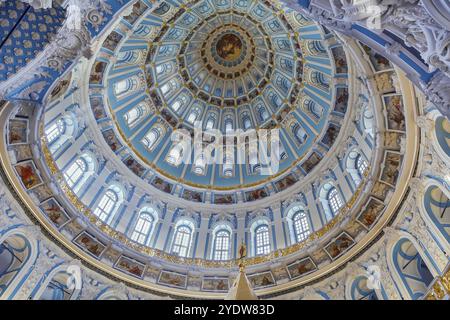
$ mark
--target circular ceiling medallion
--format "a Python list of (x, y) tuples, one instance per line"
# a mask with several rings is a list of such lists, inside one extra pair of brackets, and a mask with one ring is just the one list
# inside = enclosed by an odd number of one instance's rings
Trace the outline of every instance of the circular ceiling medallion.
[(220, 58), (221, 58), (227, 62), (233, 62), (237, 60), (241, 57), (243, 44), (239, 36), (231, 32), (225, 34), (220, 37), (216, 43), (215, 47), (216, 51)]

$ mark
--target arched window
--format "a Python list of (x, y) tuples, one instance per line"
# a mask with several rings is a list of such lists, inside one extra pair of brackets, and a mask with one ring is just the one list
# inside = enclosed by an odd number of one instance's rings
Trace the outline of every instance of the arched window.
[(270, 253), (270, 244), (269, 227), (267, 224), (263, 224), (258, 226), (255, 228), (255, 237), (254, 241), (255, 245), (255, 254), (258, 255), (264, 255)]
[(234, 154), (229, 154), (226, 153), (224, 157), (223, 170), (223, 174), (225, 177), (229, 177), (233, 176), (233, 170)]
[(144, 117), (148, 114), (149, 110), (148, 106), (144, 103), (139, 103), (139, 104), (135, 106), (124, 114), (124, 119), (126, 123), (130, 128), (135, 126), (139, 121), (141, 119)]
[(45, 131), (46, 137), (49, 144), (50, 144), (56, 141), (61, 135), (65, 133), (66, 129), (66, 124), (64, 119), (60, 118), (52, 123)]
[(355, 149), (349, 153), (346, 163), (346, 168), (355, 183), (357, 187), (361, 182), (365, 172), (368, 167), (368, 163), (364, 156), (361, 154), (359, 150)]
[(229, 118), (228, 117), (225, 121), (225, 133), (228, 134), (232, 133), (233, 129), (233, 120)]
[(266, 109), (262, 106), (260, 106), (258, 110), (259, 116), (261, 121), (265, 121), (269, 118), (269, 114)]
[(199, 156), (198, 156), (194, 163), (194, 172), (198, 175), (202, 175), (206, 174), (206, 160), (204, 155), (202, 154)]
[(208, 130), (209, 130), (213, 129), (215, 123), (215, 119), (212, 115), (210, 116), (209, 116), (206, 122), (206, 124), (205, 128)]
[(156, 126), (149, 130), (149, 132), (143, 137), (142, 142), (142, 143), (147, 149), (152, 150), (158, 141), (162, 136), (163, 135), (163, 131), (161, 127), (157, 126)]
[(189, 251), (191, 245), (191, 241), (193, 230), (193, 224), (186, 222), (181, 222), (176, 228), (172, 245), (171, 253), (183, 257), (188, 257)]
[(370, 106), (368, 105), (366, 105), (363, 112), (362, 117), (363, 118), (362, 120), (364, 128), (364, 130), (369, 136), (373, 138), (374, 136), (374, 117), (373, 112)]
[(176, 99), (171, 105), (172, 110), (173, 110), (178, 113), (179, 112), (181, 112), (187, 104), (189, 100), (189, 98), (185, 95), (187, 94), (181, 94), (183, 95), (179, 95)]
[(111, 220), (113, 216), (117, 211), (123, 199), (123, 195), (121, 190), (118, 186), (114, 185), (109, 187), (103, 195), (96, 208), (93, 213), (101, 220), (106, 223), (107, 223)]
[(201, 108), (195, 107), (190, 112), (187, 118), (187, 121), (192, 124), (199, 118), (201, 112), (200, 109)]
[(325, 90), (328, 90), (330, 86), (330, 81), (328, 77), (326, 76), (321, 72), (316, 71), (312, 71), (310, 77), (311, 83)]
[(155, 223), (155, 218), (157, 215), (154, 209), (150, 207), (146, 207), (141, 210), (131, 237), (131, 240), (147, 246), (152, 231)]
[(326, 219), (328, 221), (332, 219), (344, 204), (342, 197), (335, 186), (332, 183), (328, 182), (320, 189), (319, 197), (323, 207)]
[(176, 166), (177, 166), (181, 163), (183, 156), (183, 147), (181, 144), (177, 144), (171, 148), (166, 158), (166, 161), (170, 164)]
[(45, 130), (45, 134), (49, 147), (50, 152), (53, 153), (55, 152), (68, 142), (70, 138), (74, 136), (76, 125), (74, 118), (71, 114), (67, 114), (60, 117), (48, 125)]
[(305, 130), (297, 123), (294, 123), (291, 127), (292, 132), (296, 140), (300, 145), (305, 143), (305, 142), (307, 138), (307, 134)]
[(292, 220), (292, 228), (294, 233), (295, 239), (296, 242), (300, 242), (306, 240), (310, 234), (311, 232), (310, 227), (307, 216), (304, 210), (301, 206), (295, 206), (289, 210), (288, 215)]
[(242, 120), (243, 128), (246, 130), (250, 129), (252, 125), (249, 114), (246, 112), (245, 111), (242, 115)]
[(230, 231), (225, 228), (221, 228), (219, 227), (215, 234), (214, 241), (213, 259), (216, 260), (220, 261), (227, 260), (230, 258), (230, 252), (231, 242), (230, 240), (231, 236)]
[(132, 77), (115, 82), (113, 86), (114, 92), (117, 98), (121, 97), (126, 94), (130, 93), (138, 88), (139, 82), (138, 77), (136, 76), (132, 76)]
[(344, 205), (344, 203), (336, 188), (334, 187), (329, 191), (328, 195), (327, 200), (328, 198), (329, 205), (333, 214), (336, 214), (340, 208)]
[(322, 117), (323, 113), (323, 108), (317, 103), (310, 99), (305, 99), (303, 103), (303, 108), (305, 112), (311, 115), (312, 115), (315, 120), (318, 120)]
[(72, 164), (64, 173), (64, 177), (69, 187), (72, 188), (78, 184), (81, 180), (84, 174), (87, 172), (88, 168), (86, 161), (81, 157), (80, 157), (72, 163)]
[(360, 176), (363, 176), (365, 172), (368, 167), (368, 163), (363, 157), (361, 154), (359, 154), (356, 160), (356, 167)]

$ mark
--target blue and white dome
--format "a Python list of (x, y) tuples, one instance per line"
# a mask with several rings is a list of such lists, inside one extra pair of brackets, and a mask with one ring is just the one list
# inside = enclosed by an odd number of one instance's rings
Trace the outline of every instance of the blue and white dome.
[[(162, 190), (196, 202), (235, 203), (240, 199), (252, 201), (283, 190), (307, 175), (332, 146), (344, 119), (348, 90), (345, 81), (347, 70), (346, 55), (339, 44), (327, 45), (326, 41), (332, 34), (292, 10), (284, 10), (272, 3), (256, 1), (218, 2), (196, 1), (178, 6), (166, 3), (138, 20), (130, 30), (124, 32), (118, 28), (106, 39), (91, 72), (91, 104), (98, 122), (103, 123), (107, 118), (115, 120), (112, 128), (104, 127), (103, 133), (114, 152), (123, 156), (134, 173)], [(195, 159), (193, 153), (188, 164), (180, 163), (181, 152), (172, 148), (170, 141), (171, 134), (178, 129), (187, 129), (192, 135), (195, 122), (205, 130), (218, 129), (224, 134), (237, 129), (245, 131), (263, 128), (280, 130), (280, 147), (281, 161), (278, 173), (269, 178), (259, 174), (260, 166), (256, 165), (227, 163), (227, 159), (238, 158), (239, 147), (228, 153), (223, 164), (208, 163), (203, 157)], [(333, 78), (341, 79), (339, 87), (333, 85)], [(335, 117), (331, 123), (328, 119), (332, 113)], [(247, 151), (248, 164), (252, 155)]]

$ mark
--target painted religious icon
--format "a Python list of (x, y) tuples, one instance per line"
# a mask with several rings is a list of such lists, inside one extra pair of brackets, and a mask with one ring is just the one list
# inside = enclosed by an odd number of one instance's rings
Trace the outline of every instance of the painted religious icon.
[(333, 260), (339, 257), (344, 253), (352, 246), (353, 246), (355, 242), (354, 241), (346, 232), (343, 232), (333, 241), (328, 244), (325, 248), (326, 252), (328, 253), (332, 260)]
[(87, 233), (87, 232), (84, 231), (78, 235), (73, 241), (77, 245), (92, 255), (98, 258), (106, 248), (103, 244), (94, 237)]
[(357, 218), (357, 221), (364, 225), (366, 228), (370, 229), (378, 219), (382, 212), (385, 206), (384, 205), (381, 201), (376, 199), (377, 198), (370, 198), (364, 209)]
[(302, 168), (305, 172), (307, 174), (312, 171), (317, 164), (322, 160), (322, 156), (317, 153), (318, 152), (313, 152), (309, 158), (301, 165)]
[(406, 130), (406, 126), (404, 113), (404, 109), (403, 100), (401, 95), (391, 95), (389, 96), (384, 96), (384, 102), (386, 110), (387, 124), (388, 130), (404, 131)]
[(152, 182), (151, 184), (158, 189), (164, 192), (169, 193), (170, 193), (172, 189), (172, 185), (166, 181), (165, 181), (158, 177), (156, 177)]
[(296, 183), (298, 181), (292, 174), (283, 178), (276, 182), (275, 183), (276, 187), (278, 191), (282, 191)]
[(28, 121), (26, 120), (13, 119), (9, 121), (9, 133), (8, 131), (9, 139), (9, 144), (12, 144), (27, 143), (27, 133)]
[(272, 286), (276, 284), (275, 280), (272, 273), (269, 270), (268, 272), (258, 273), (259, 274), (248, 275), (248, 279), (252, 287), (256, 289), (257, 288), (262, 288)]
[(40, 207), (44, 214), (58, 227), (62, 226), (65, 223), (69, 220), (69, 218), (57, 201), (53, 198), (50, 198), (41, 204)]
[(30, 189), (42, 183), (42, 181), (40, 177), (37, 172), (36, 168), (33, 162), (31, 161), (28, 161), (15, 165), (15, 169), (20, 178), (23, 185), (26, 189)]
[(141, 278), (145, 269), (145, 265), (144, 264), (127, 257), (123, 256), (121, 256), (117, 261), (115, 265), (116, 268), (126, 272), (134, 276)]
[(215, 195), (214, 196), (214, 203), (217, 204), (231, 204), (236, 202), (235, 197), (235, 195), (231, 194), (217, 194)]
[(216, 51), (219, 56), (226, 61), (233, 61), (237, 59), (241, 55), (242, 49), (242, 43), (241, 39), (237, 36), (231, 33), (227, 33), (220, 38), (217, 42), (216, 47)]
[(264, 190), (266, 189), (258, 189), (256, 190), (250, 191), (245, 193), (247, 202), (248, 201), (254, 201), (267, 197), (268, 193)]
[(395, 186), (397, 182), (399, 174), (400, 174), (400, 168), (402, 160), (402, 155), (397, 153), (391, 152), (387, 152), (386, 151), (383, 171), (382, 171), (380, 180), (381, 180), (393, 186)]
[(229, 283), (228, 278), (224, 277), (204, 277), (202, 281), (202, 290), (204, 291), (208, 291), (227, 292), (229, 289)]
[(159, 283), (161, 284), (175, 287), (186, 288), (187, 284), (187, 275), (183, 274), (167, 271), (162, 270), (159, 277), (158, 282)]
[(291, 280), (310, 273), (316, 270), (318, 268), (310, 257), (306, 258), (302, 259), (291, 264), (287, 266), (288, 273)]

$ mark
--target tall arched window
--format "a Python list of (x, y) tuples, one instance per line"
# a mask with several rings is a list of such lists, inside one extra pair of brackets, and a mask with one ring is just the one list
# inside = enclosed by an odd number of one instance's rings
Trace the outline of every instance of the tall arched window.
[(332, 219), (344, 204), (344, 200), (343, 200), (341, 195), (335, 186), (330, 182), (324, 184), (320, 191), (319, 195), (322, 206), (324, 210), (326, 220), (328, 221)]
[(364, 110), (362, 116), (362, 120), (364, 128), (364, 130), (369, 136), (373, 138), (374, 136), (374, 120), (375, 120), (373, 112), (371, 107), (367, 104), (364, 108)]
[(139, 82), (138, 77), (136, 76), (132, 76), (132, 77), (115, 82), (113, 86), (114, 92), (114, 93), (118, 98), (126, 94), (130, 93), (138, 88)]
[(72, 188), (78, 184), (81, 180), (83, 176), (83, 174), (87, 172), (88, 167), (86, 161), (82, 158), (84, 157), (80, 157), (72, 163), (72, 164), (64, 173), (64, 177), (69, 187)]
[(135, 106), (124, 114), (124, 119), (127, 124), (130, 128), (135, 126), (139, 121), (141, 119), (147, 115), (149, 110), (148, 106), (144, 103), (139, 103), (139, 104)]
[(344, 205), (344, 203), (336, 188), (334, 187), (329, 191), (328, 195), (327, 200), (328, 198), (329, 205), (333, 214), (336, 214), (340, 208)]
[(153, 227), (155, 223), (155, 217), (157, 215), (154, 209), (149, 207), (141, 210), (131, 237), (132, 240), (141, 244), (146, 245), (150, 238)]
[(306, 140), (307, 138), (307, 134), (305, 130), (297, 123), (294, 123), (291, 127), (292, 132), (295, 138), (299, 144), (303, 144)]
[(147, 149), (152, 150), (156, 144), (158, 140), (162, 137), (163, 133), (162, 127), (156, 126), (152, 128), (151, 128), (146, 135), (142, 138), (142, 143)]
[(290, 217), (291, 215), (293, 230), (296, 242), (300, 242), (306, 240), (310, 234), (312, 232), (311, 231), (307, 216), (303, 208), (299, 206), (296, 206), (289, 210), (291, 211), (288, 214)]
[(210, 116), (209, 116), (206, 122), (206, 127), (205, 125), (206, 130), (210, 130), (213, 129), (215, 123), (215, 119), (212, 115)]
[(176, 166), (180, 165), (184, 156), (184, 149), (183, 144), (179, 143), (178, 143), (171, 148), (166, 158), (166, 161), (170, 164), (174, 166)]
[(260, 106), (258, 110), (258, 113), (261, 121), (266, 121), (269, 117), (269, 113), (268, 113), (266, 108), (262, 106)]
[(113, 216), (117, 211), (121, 203), (123, 196), (121, 189), (118, 186), (114, 185), (109, 187), (103, 195), (96, 208), (93, 213), (101, 220), (106, 223), (107, 223), (111, 220)]
[(206, 173), (206, 160), (204, 155), (202, 154), (199, 156), (198, 156), (194, 163), (194, 172), (198, 175), (205, 175)]
[(172, 251), (171, 249), (172, 254), (175, 254), (181, 257), (186, 257), (188, 256), (192, 238), (193, 228), (192, 224), (185, 222), (181, 222), (176, 228), (172, 245)]
[(218, 228), (218, 229), (215, 234), (214, 241), (213, 259), (219, 261), (228, 260), (230, 257), (231, 236), (230, 231), (225, 228)]
[(199, 108), (197, 107), (191, 110), (187, 118), (187, 121), (192, 124), (199, 118), (201, 112)]
[(258, 255), (264, 255), (269, 253), (270, 251), (270, 245), (269, 226), (266, 224), (261, 224), (255, 228), (255, 237), (254, 241), (255, 245), (255, 254)]
[(368, 167), (368, 162), (358, 149), (353, 149), (349, 154), (347, 158), (346, 165), (346, 169), (349, 173), (353, 180), (356, 186), (358, 186), (361, 182), (365, 172)]
[(368, 163), (363, 157), (361, 154), (359, 154), (356, 160), (356, 167), (360, 176), (363, 176), (365, 172), (368, 167)]
[(46, 128), (45, 132), (48, 143), (50, 144), (57, 140), (61, 135), (65, 133), (66, 129), (66, 124), (64, 119), (60, 118), (52, 123), (51, 125)]

